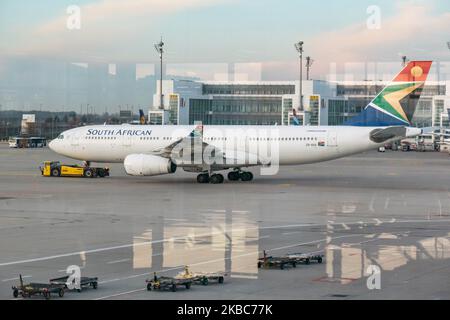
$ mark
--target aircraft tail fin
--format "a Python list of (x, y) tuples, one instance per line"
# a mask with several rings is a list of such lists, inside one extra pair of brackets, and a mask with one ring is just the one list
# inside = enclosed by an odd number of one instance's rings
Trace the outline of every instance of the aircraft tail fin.
[(344, 125), (361, 126), (410, 126), (412, 117), (414, 113), (421, 94), (432, 63), (432, 61), (410, 61), (400, 72), (364, 109), (360, 114), (348, 120)]

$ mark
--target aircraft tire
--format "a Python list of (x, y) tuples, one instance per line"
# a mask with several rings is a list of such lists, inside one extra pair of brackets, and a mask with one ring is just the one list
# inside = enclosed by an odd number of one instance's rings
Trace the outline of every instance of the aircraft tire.
[(253, 174), (250, 172), (242, 172), (240, 175), (241, 182), (242, 181), (249, 181), (253, 180)]
[(210, 178), (210, 182), (213, 184), (218, 184), (223, 183), (224, 179), (223, 175), (221, 174), (212, 174)]
[(227, 176), (228, 180), (231, 181), (238, 181), (240, 176), (238, 171), (230, 171)]
[(210, 179), (208, 175), (209, 174), (202, 173), (197, 176), (197, 182), (200, 183), (208, 183)]

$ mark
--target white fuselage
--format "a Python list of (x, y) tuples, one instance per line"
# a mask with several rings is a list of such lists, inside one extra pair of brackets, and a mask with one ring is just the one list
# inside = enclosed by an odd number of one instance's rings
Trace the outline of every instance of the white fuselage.
[[(376, 148), (384, 143), (376, 143), (370, 140), (370, 132), (378, 128), (372, 127), (338, 126), (226, 126), (204, 125), (203, 130), (203, 142), (226, 152), (232, 152), (255, 154), (259, 157), (265, 157), (269, 149), (278, 151), (279, 165), (290, 165), (312, 163), (334, 159)], [(58, 153), (71, 158), (87, 161), (112, 163), (117, 162), (123, 162), (126, 156), (132, 154), (150, 154), (159, 149), (169, 146), (178, 139), (186, 137), (196, 127), (192, 125), (181, 125), (177, 126), (165, 125), (95, 125), (76, 128), (63, 132), (59, 138), (53, 140), (50, 144), (50, 148)]]

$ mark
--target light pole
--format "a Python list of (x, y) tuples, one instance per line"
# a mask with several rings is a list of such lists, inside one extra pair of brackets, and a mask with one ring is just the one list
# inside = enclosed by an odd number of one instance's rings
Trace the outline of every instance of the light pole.
[(309, 80), (310, 70), (311, 67), (314, 61), (310, 56), (307, 56), (306, 59), (307, 76), (307, 80)]
[(302, 63), (303, 45), (303, 41), (300, 41), (294, 45), (299, 54), (300, 68), (300, 89), (299, 87), (300, 100), (299, 111), (303, 111), (303, 106), (302, 87)]
[(405, 67), (408, 61), (407, 58), (407, 56), (402, 56), (402, 66)]
[(163, 109), (163, 101), (162, 86), (162, 82), (163, 64), (163, 48), (164, 44), (161, 37), (161, 39), (159, 43), (154, 45), (155, 46), (155, 50), (159, 53), (160, 61), (160, 104), (159, 109)]

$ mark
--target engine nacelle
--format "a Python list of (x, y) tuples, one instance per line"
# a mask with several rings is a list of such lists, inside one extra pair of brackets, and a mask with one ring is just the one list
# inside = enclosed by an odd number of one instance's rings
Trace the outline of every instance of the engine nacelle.
[(152, 176), (173, 173), (176, 171), (177, 166), (169, 159), (154, 155), (138, 154), (130, 154), (125, 158), (124, 162), (124, 166), (125, 170), (128, 175), (139, 176)]

